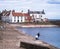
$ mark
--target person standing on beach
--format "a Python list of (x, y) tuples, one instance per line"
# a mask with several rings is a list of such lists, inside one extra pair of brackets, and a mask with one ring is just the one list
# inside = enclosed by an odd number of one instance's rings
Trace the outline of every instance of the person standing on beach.
[(35, 40), (39, 40), (40, 34), (41, 33), (37, 33), (35, 38), (37, 39)]

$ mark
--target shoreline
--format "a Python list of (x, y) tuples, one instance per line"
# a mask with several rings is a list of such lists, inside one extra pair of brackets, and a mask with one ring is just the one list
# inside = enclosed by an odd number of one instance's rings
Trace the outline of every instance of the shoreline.
[(26, 26), (28, 25), (24, 25), (20, 27), (43, 27), (41, 28), (46, 27), (59, 27), (55, 25), (30, 25)]
[(57, 25), (38, 25), (26, 24), (28, 25), (20, 24), (9, 24), (16, 27), (43, 27), (41, 28), (46, 27), (60, 27)]

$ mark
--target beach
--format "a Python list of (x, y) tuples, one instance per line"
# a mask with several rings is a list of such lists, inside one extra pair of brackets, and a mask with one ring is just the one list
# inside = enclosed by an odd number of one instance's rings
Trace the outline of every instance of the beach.
[[(1, 36), (3, 38), (0, 40), (0, 44), (1, 46), (0, 47), (1, 49), (24, 49), (20, 47), (22, 45), (20, 44), (22, 40), (22, 42), (26, 43), (27, 42), (29, 46), (29, 43), (34, 45), (39, 45), (40, 47), (43, 47), (43, 46), (49, 48), (49, 49), (58, 49), (57, 47), (55, 47), (41, 40), (35, 40), (35, 38), (31, 36), (28, 35), (28, 34), (23, 33), (22, 31), (19, 31), (16, 29), (16, 26), (10, 24), (4, 24), (5, 25), (5, 29), (4, 30), (1, 30), (3, 34), (3, 35)], [(26, 45), (25, 46), (26, 46)], [(31, 45), (30, 45), (31, 46)], [(41, 45), (41, 46), (40, 45)]]

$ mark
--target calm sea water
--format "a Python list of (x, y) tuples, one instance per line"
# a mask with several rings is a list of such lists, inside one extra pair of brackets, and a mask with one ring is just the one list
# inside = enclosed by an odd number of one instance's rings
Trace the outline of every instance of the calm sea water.
[(18, 30), (22, 30), (23, 32), (28, 33), (28, 34), (33, 36), (34, 38), (35, 36), (38, 32), (41, 34), (41, 35), (39, 39), (41, 39), (41, 40), (46, 42), (50, 44), (59, 48), (60, 48), (60, 27), (55, 27), (57, 28), (53, 27), (55, 28), (18, 28)]

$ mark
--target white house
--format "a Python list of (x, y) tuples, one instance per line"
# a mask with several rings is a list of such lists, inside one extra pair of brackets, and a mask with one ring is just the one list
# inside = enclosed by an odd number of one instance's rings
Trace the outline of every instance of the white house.
[(43, 15), (45, 15), (44, 9), (43, 11), (32, 11), (28, 10), (28, 14), (31, 16), (33, 21), (37, 21), (41, 22), (43, 19), (42, 20)]
[(29, 20), (30, 17), (28, 13), (16, 12), (14, 10), (10, 12), (9, 18), (10, 22), (14, 23), (18, 23), (30, 21)]

